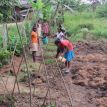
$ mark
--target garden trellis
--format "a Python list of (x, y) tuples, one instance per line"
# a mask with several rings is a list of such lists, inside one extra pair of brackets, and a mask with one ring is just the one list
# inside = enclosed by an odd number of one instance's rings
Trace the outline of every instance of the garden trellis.
[[(25, 49), (26, 45), (29, 45), (26, 43), (24, 43), (23, 38), (24, 37), (27, 39), (25, 31), (25, 28), (23, 26), (24, 24), (24, 20), (22, 23), (22, 27), (20, 28), (19, 29), (19, 25), (17, 21), (17, 20), (12, 17), (13, 21), (14, 20), (16, 28), (17, 28), (16, 33), (17, 31), (17, 36), (15, 35), (11, 35), (11, 38), (8, 34), (8, 27), (6, 32), (5, 30), (4, 32), (7, 36), (8, 35), (8, 40), (9, 38), (8, 43), (8, 45), (11, 45), (8, 50), (13, 51), (9, 54), (11, 54), (10, 59), (11, 57), (10, 64), (10, 69), (11, 67), (14, 73), (15, 79), (13, 86), (13, 89), (11, 91), (13, 92), (9, 92), (9, 89), (8, 91), (6, 84), (7, 86), (8, 80), (8, 76), (7, 74), (7, 79), (5, 83), (1, 74), (0, 77), (4, 86), (4, 89), (6, 89), (6, 94), (10, 95), (8, 96), (12, 98), (13, 98), (13, 97), (15, 93), (15, 88), (17, 85), (18, 93), (21, 94), (20, 88), (18, 80), (18, 77), (21, 65), (24, 62), (25, 63), (27, 71), (26, 72), (28, 76), (29, 84), (29, 106), (32, 107), (32, 94), (36, 95), (35, 94), (35, 85), (33, 90), (32, 88), (31, 83), (31, 75), (29, 71), (28, 63), (28, 59), (27, 59), (28, 57), (26, 53), (27, 53)], [(46, 80), (46, 85), (47, 91), (44, 97), (44, 98), (43, 102), (41, 106), (45, 106), (46, 100), (48, 96), (49, 98), (49, 104), (51, 105), (52, 103), (51, 94), (50, 81), (48, 78), (48, 74), (47, 70), (48, 71), (46, 66), (44, 56), (44, 52), (42, 51), (42, 47), (44, 47), (40, 44), (42, 59), (44, 60), (41, 62), (41, 66), (42, 64), (44, 65), (44, 69)], [(57, 73), (58, 71), (61, 77), (62, 82), (64, 89), (67, 93), (69, 101), (69, 107), (72, 107), (72, 97), (69, 89), (68, 88), (67, 82), (65, 80), (63, 76), (58, 63), (56, 59), (55, 62), (57, 66)], [(14, 62), (13, 62), (15, 55), (15, 53), (17, 49), (18, 44), (20, 44), (22, 49), (22, 56), (17, 72), (15, 69)], [(54, 76), (55, 72), (53, 71), (51, 71), (53, 75), (53, 77), (51, 78), (55, 79), (55, 74)], [(25, 19), (26, 20), (29, 13), (29, 8), (26, 16)], [(21, 32), (23, 32), (23, 37), (21, 33)], [(54, 100), (57, 101), (57, 98)], [(57, 12), (57, 8), (56, 11), (54, 12)], [(53, 69), (52, 65), (51, 68)], [(53, 14), (56, 15), (56, 14), (57, 13)], [(3, 40), (3, 38), (0, 39)], [(6, 41), (7, 43), (7, 40)]]

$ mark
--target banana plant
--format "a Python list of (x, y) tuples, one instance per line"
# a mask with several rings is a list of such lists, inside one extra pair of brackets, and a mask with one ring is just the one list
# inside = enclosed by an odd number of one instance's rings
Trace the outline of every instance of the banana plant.
[(44, 5), (45, 4), (41, 1), (43, 0), (37, 0), (35, 3), (33, 0), (29, 0), (29, 1), (33, 8), (36, 12), (36, 13), (39, 18), (43, 18), (42, 10)]

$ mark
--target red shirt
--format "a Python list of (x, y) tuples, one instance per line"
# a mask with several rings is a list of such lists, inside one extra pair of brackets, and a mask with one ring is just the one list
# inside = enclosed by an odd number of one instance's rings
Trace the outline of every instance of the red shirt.
[(73, 45), (70, 41), (66, 40), (62, 40), (61, 43), (62, 46), (67, 48), (69, 50), (73, 50)]

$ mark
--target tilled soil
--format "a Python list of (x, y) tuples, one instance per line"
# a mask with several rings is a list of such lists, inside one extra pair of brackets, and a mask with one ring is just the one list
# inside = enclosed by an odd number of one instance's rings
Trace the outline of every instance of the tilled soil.
[[(59, 67), (60, 65), (60, 69), (64, 68), (64, 65), (62, 64), (58, 65), (54, 63), (46, 66), (46, 72), (44, 68), (44, 70), (38, 74), (32, 75), (31, 84), (32, 82), (32, 92), (35, 85), (35, 89), (41, 90), (40, 91), (32, 93), (32, 107), (42, 107), (42, 105), (45, 100), (44, 107), (48, 107), (48, 106), (53, 104), (57, 106), (56, 107), (107, 107), (107, 59), (107, 41), (92, 41), (88, 42), (79, 42), (76, 44), (75, 45), (75, 58), (72, 62), (71, 67), (71, 71), (69, 74), (65, 75), (62, 70), (60, 72)], [(14, 94), (16, 100), (15, 104), (15, 107), (29, 107), (29, 94)], [(49, 87), (49, 92), (47, 96), (46, 95), (48, 89)], [(27, 79), (26, 84), (28, 81)]]
[[(91, 98), (90, 102), (96, 104), (96, 107), (107, 107), (107, 93), (106, 95), (107, 89), (107, 41), (96, 41), (98, 42), (92, 41), (94, 42), (85, 43), (81, 43), (81, 42), (77, 44), (77, 51), (76, 49), (77, 54), (75, 59), (72, 63), (72, 70), (71, 68), (72, 78), (73, 84), (79, 85), (83, 87), (86, 87), (90, 89), (94, 89), (96, 90), (96, 94), (94, 97), (91, 93), (90, 96)], [(78, 50), (79, 49), (81, 50)]]

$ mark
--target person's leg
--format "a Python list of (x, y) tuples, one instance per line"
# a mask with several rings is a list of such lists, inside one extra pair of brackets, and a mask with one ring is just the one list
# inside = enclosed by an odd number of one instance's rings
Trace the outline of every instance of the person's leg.
[(60, 49), (58, 47), (57, 50), (56, 58), (58, 58), (59, 52), (60, 54)]
[(33, 51), (32, 54), (33, 62), (37, 61), (36, 60), (36, 51)]
[(66, 65), (66, 69), (65, 73), (69, 73), (70, 69), (70, 62), (68, 61), (66, 61), (65, 67)]
[(67, 67), (67, 60), (65, 63), (65, 67), (61, 70), (66, 71)]
[(67, 68), (67, 60), (65, 63), (65, 67)]
[(66, 69), (65, 73), (69, 73), (70, 69), (70, 67), (71, 55), (69, 51), (65, 54), (66, 64), (65, 62)]
[(70, 69), (71, 62), (69, 60), (68, 65), (68, 69)]

